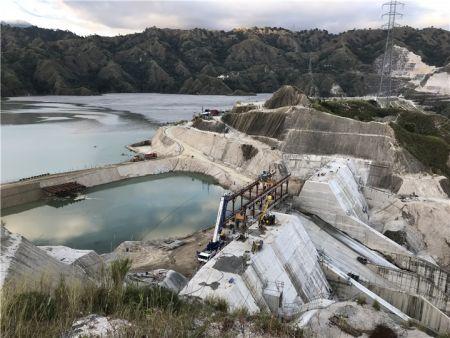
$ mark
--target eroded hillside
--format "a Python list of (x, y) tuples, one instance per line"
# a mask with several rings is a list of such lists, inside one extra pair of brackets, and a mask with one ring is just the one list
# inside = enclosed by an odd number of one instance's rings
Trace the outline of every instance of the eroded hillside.
[[(385, 32), (381, 30), (353, 30), (338, 34), (315, 29), (295, 32), (279, 28), (258, 28), (234, 30), (226, 32), (202, 29), (184, 30), (149, 28), (140, 33), (114, 37), (89, 36), (81, 37), (65, 31), (56, 31), (34, 27), (18, 28), (2, 25), (2, 96), (12, 96), (34, 94), (58, 94), (81, 95), (110, 92), (156, 92), (198, 94), (240, 94), (244, 92), (273, 92), (283, 84), (293, 84), (309, 94), (311, 84), (307, 66), (311, 58), (315, 82), (321, 96), (340, 95), (354, 96), (375, 92), (378, 78), (374, 61), (383, 53)], [(398, 44), (421, 57), (422, 61), (431, 67), (442, 67), (450, 63), (450, 32), (433, 28), (419, 30), (404, 26), (396, 32)], [(439, 81), (438, 75), (427, 88)]]

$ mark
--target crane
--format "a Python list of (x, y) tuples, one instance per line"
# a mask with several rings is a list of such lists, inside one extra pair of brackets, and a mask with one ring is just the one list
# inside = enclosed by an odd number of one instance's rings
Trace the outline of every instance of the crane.
[(200, 252), (197, 252), (197, 257), (198, 261), (204, 263), (210, 260), (217, 252), (220, 248), (223, 243), (220, 239), (220, 234), (222, 229), (222, 225), (224, 221), (228, 203), (229, 199), (229, 193), (225, 193), (221, 198), (217, 215), (213, 237), (212, 241), (209, 242), (204, 250)]

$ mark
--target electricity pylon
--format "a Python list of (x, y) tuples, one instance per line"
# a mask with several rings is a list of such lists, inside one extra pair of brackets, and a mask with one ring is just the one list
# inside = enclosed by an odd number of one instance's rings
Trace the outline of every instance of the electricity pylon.
[(397, 25), (395, 19), (403, 17), (403, 14), (398, 12), (399, 7), (404, 8), (404, 3), (394, 0), (383, 4), (382, 7), (383, 11), (382, 18), (387, 18), (387, 23), (382, 26), (387, 30), (387, 35), (385, 49), (382, 61), (379, 88), (377, 97), (385, 96), (387, 100), (387, 106), (389, 106), (392, 94), (393, 47), (394, 47), (394, 30)]
[(318, 97), (319, 95), (319, 91), (315, 84), (314, 79), (314, 77), (312, 69), (312, 58), (310, 54), (308, 68), (308, 72), (310, 79), (310, 84), (308, 96), (311, 97)]

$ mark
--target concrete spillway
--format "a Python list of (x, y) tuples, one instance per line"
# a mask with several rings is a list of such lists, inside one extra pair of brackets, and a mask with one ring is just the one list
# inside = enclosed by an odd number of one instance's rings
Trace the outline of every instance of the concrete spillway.
[(406, 249), (369, 226), (368, 207), (364, 197), (361, 192), (353, 174), (344, 160), (336, 160), (329, 163), (325, 166), (314, 173), (305, 183), (298, 197), (294, 198), (294, 204), (298, 209), (318, 216), (325, 221), (372, 249), (382, 252), (406, 254), (410, 254)]
[[(259, 232), (257, 225), (250, 227), (248, 240), (242, 241), (234, 240), (212, 259), (203, 266), (189, 282), (187, 286), (181, 291), (181, 295), (197, 296), (204, 299), (209, 297), (224, 298), (232, 309), (244, 307), (251, 312), (256, 312), (260, 310), (270, 310), (275, 313), (283, 315), (290, 315), (304, 304), (316, 299), (328, 298), (330, 288), (317, 260), (317, 253), (299, 218), (293, 215), (275, 213), (278, 225), (268, 228), (264, 234)], [(263, 245), (260, 251), (251, 253), (252, 243), (262, 241)]]

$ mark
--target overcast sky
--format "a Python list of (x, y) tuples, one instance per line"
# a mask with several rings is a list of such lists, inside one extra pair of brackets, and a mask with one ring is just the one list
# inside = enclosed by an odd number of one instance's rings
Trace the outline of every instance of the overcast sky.
[[(163, 28), (201, 28), (229, 30), (233, 28), (260, 26), (274, 26), (297, 30), (315, 28), (325, 29), (331, 32), (339, 32), (354, 28), (379, 28), (383, 22), (381, 17), (382, 11), (381, 6), (384, 1), (370, 0), (308, 0), (286, 1), (280, 0), (264, 1), (255, 1), (251, 0), (241, 1), (224, 0), (220, 1), (87, 1), (41, 0), (0, 0), (0, 20), (5, 21), (25, 21), (40, 27), (68, 30), (81, 35), (95, 34), (111, 36), (143, 31), (146, 27), (156, 26)], [(418, 28), (433, 26), (450, 30), (450, 0), (404, 0), (406, 7), (400, 11), (405, 14), (400, 23)]]

